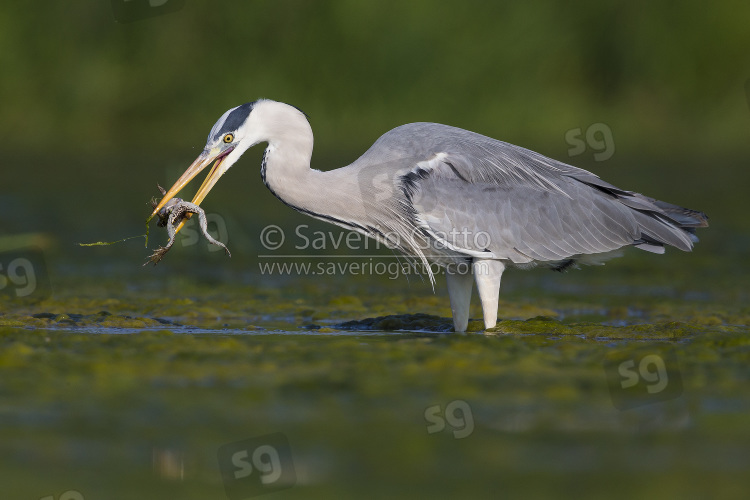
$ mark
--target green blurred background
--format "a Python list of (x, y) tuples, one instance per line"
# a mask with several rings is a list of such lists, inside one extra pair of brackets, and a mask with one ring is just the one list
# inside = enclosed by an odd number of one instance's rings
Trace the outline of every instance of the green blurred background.
[[(628, 3), (622, 2), (412, 2), (283, 1), (207, 2), (170, 0), (177, 10), (145, 19), (115, 18), (112, 2), (51, 3), (38, 8), (12, 2), (0, 6), (0, 127), (2, 168), (0, 236), (14, 235), (39, 232), (52, 262), (87, 263), (100, 258), (136, 264), (142, 257), (138, 239), (108, 248), (80, 249), (75, 242), (117, 239), (142, 233), (148, 198), (157, 193), (154, 184), (170, 185), (202, 148), (210, 126), (228, 108), (263, 97), (295, 104), (310, 116), (316, 140), (313, 167), (324, 170), (345, 165), (363, 152), (379, 135), (401, 123), (436, 120), (531, 148), (554, 158), (588, 168), (614, 184), (710, 213), (712, 225), (706, 245), (723, 252), (724, 240), (748, 232), (743, 210), (750, 131), (749, 89), (750, 5), (745, 2)], [(256, 147), (229, 173), (204, 203), (206, 209), (225, 216), (238, 267), (259, 252), (258, 231), (266, 224), (315, 223), (283, 207), (259, 182), (261, 147)], [(571, 158), (566, 133), (579, 127), (583, 133), (596, 122), (610, 129), (613, 154), (606, 161), (595, 161), (592, 146)]]
[(566, 152), (563, 131), (597, 121), (609, 123), (625, 151), (681, 151), (691, 154), (741, 148), (748, 140), (748, 111), (742, 86), (748, 77), (749, 7), (746, 2), (696, 2), (637, 4), (625, 2), (456, 2), (412, 1), (348, 2), (304, 1), (200, 2), (187, 0), (178, 12), (126, 24), (115, 24), (109, 1), (58, 3), (32, 10), (12, 3), (0, 11), (3, 110), (0, 125), (5, 149), (43, 151), (87, 157), (97, 154), (144, 154), (140, 167), (151, 166), (148, 155), (157, 152), (173, 157), (201, 143), (210, 125), (225, 109), (262, 96), (293, 103), (312, 117), (320, 152), (357, 153), (388, 128), (417, 119), (446, 122), (542, 149), (558, 156)]

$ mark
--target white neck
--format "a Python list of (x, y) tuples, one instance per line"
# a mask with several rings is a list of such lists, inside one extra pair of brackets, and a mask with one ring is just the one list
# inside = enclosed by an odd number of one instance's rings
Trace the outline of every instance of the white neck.
[(313, 135), (311, 127), (304, 114), (293, 106), (273, 101), (260, 101), (253, 110), (249, 126), (258, 133), (256, 142), (269, 142), (265, 153), (262, 173), (265, 184), (281, 201), (298, 210), (333, 222), (350, 220), (353, 213), (351, 194), (357, 192), (356, 180), (344, 168), (325, 172), (309, 169), (313, 148)]

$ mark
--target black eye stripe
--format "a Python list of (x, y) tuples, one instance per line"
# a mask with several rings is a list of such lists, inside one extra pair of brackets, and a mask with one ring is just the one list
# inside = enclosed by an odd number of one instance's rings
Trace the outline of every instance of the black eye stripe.
[(234, 131), (242, 125), (249, 115), (257, 101), (244, 104), (233, 110), (227, 117), (219, 130), (214, 136), (215, 140), (226, 135), (226, 133)]

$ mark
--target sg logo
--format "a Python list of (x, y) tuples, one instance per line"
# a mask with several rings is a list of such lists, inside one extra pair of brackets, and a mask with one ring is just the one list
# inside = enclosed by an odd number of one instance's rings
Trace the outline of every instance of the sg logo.
[(630, 359), (622, 362), (618, 367), (618, 371), (622, 378), (620, 385), (624, 389), (635, 386), (639, 383), (641, 378), (646, 382), (646, 389), (649, 394), (657, 394), (661, 392), (668, 386), (669, 378), (664, 361), (659, 355), (654, 354), (650, 354), (643, 357), (640, 361), (637, 373), (635, 370), (635, 360)]
[[(357, 180), (360, 191), (362, 207), (366, 210), (371, 210), (372, 205), (381, 205), (385, 203), (395, 203), (392, 198), (401, 194), (406, 184), (405, 179), (413, 169), (421, 167), (429, 170), (430, 166), (415, 158), (405, 157), (395, 157), (378, 165), (381, 168), (366, 168), (359, 171)], [(428, 212), (434, 209), (435, 198), (418, 189), (411, 192), (412, 202), (416, 205), (420, 206), (423, 211)], [(403, 167), (405, 163), (409, 167)]]
[(676, 357), (670, 350), (662, 353), (630, 353), (626, 355), (619, 353), (610, 356), (605, 363), (611, 397), (615, 406), (619, 409), (628, 409), (652, 403), (674, 399), (682, 394), (682, 382)]
[(587, 146), (597, 151), (593, 155), (595, 161), (603, 161), (611, 158), (615, 151), (615, 147), (611, 129), (605, 123), (595, 123), (588, 127), (585, 133), (585, 142), (582, 137), (583, 133), (581, 128), (572, 129), (567, 131), (565, 135), (566, 142), (571, 146), (568, 150), (568, 157), (578, 156), (586, 151)]
[(281, 433), (276, 433), (224, 445), (218, 451), (218, 461), (226, 493), (229, 500), (239, 500), (269, 492), (293, 487), (296, 482), (296, 476), (289, 443), (285, 435)]
[(474, 423), (472, 413), (468, 403), (462, 400), (454, 400), (446, 405), (444, 416), (441, 416), (442, 410), (441, 405), (436, 405), (426, 408), (424, 415), (425, 419), (429, 424), (427, 430), (429, 434), (439, 432), (445, 429), (445, 420), (453, 429), (454, 438), (461, 439), (470, 436), (474, 429)]
[(233, 474), (235, 479), (239, 479), (247, 477), (254, 473), (253, 465), (260, 475), (261, 483), (266, 484), (271, 484), (279, 480), (282, 472), (279, 454), (275, 448), (269, 445), (260, 445), (252, 451), (252, 460), (250, 461), (249, 450), (242, 450), (235, 452), (232, 456), (232, 464), (236, 467)]
[(45, 264), (40, 251), (36, 250), (26, 250), (0, 253), (0, 293), (8, 295), (14, 298), (28, 298), (33, 296), (37, 298), (43, 298), (49, 295), (50, 289)]

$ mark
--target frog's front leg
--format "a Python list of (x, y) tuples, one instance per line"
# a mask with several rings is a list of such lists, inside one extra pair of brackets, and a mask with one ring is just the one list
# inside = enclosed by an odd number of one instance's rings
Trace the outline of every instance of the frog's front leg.
[(189, 210), (185, 209), (186, 202), (181, 201), (178, 205), (175, 206), (169, 217), (167, 228), (169, 240), (167, 244), (164, 248), (164, 252), (168, 251), (174, 243), (176, 238), (176, 227), (186, 215)]

